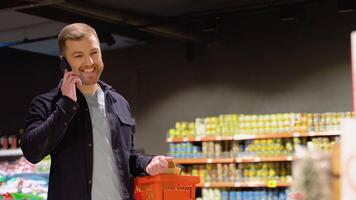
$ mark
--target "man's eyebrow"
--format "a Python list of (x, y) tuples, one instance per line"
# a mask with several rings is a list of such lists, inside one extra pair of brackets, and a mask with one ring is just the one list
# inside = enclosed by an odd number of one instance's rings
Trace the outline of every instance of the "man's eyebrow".
[(76, 51), (71, 54), (72, 55), (82, 53), (81, 51)]

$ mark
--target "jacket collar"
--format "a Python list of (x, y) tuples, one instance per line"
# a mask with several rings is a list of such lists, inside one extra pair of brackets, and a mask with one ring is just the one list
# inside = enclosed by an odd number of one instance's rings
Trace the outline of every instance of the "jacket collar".
[[(104, 91), (109, 90), (113, 90), (112, 86), (108, 84), (103, 81), (99, 80), (98, 83), (101, 87), (103, 90)], [(57, 86), (58, 90), (59, 88), (60, 90), (63, 80), (62, 78)]]

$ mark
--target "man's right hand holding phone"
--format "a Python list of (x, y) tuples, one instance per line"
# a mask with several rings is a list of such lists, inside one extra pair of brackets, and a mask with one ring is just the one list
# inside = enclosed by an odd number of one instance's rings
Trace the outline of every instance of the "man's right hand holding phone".
[(74, 71), (69, 71), (65, 70), (64, 73), (63, 80), (61, 88), (62, 95), (66, 96), (70, 98), (76, 102), (77, 101), (76, 90), (76, 84), (77, 84), (81, 85), (82, 83), (78, 75), (73, 72)]

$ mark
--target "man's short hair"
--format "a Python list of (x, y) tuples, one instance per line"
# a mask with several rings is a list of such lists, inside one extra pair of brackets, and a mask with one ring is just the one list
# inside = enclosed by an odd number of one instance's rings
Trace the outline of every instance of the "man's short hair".
[(74, 23), (64, 27), (60, 32), (58, 36), (58, 41), (59, 53), (64, 56), (65, 48), (65, 42), (68, 40), (80, 40), (84, 38), (90, 36), (88, 35), (92, 34), (99, 40), (96, 32), (95, 29), (88, 25), (84, 23)]

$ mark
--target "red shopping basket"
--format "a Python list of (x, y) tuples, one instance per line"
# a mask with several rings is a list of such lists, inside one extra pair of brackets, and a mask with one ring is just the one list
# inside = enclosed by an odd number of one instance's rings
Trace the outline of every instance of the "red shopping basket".
[(195, 192), (196, 184), (200, 182), (200, 178), (196, 176), (183, 176), (172, 174), (159, 174), (161, 175), (140, 177), (135, 179), (135, 190), (134, 194), (135, 200), (195, 200)]

